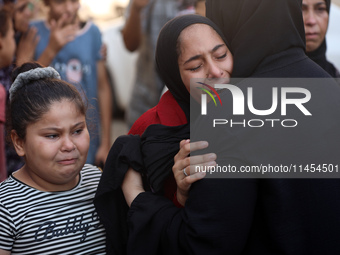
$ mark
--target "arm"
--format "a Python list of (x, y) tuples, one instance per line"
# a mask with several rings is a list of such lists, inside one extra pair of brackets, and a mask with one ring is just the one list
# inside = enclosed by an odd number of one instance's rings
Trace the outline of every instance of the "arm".
[(100, 145), (96, 154), (95, 163), (99, 165), (101, 163), (105, 163), (105, 161), (111, 146), (111, 132), (112, 110), (112, 100), (111, 91), (105, 67), (105, 63), (102, 59), (97, 62), (97, 68), (98, 90), (98, 99), (100, 111), (101, 127), (101, 140)]
[(10, 255), (11, 253), (11, 251), (8, 251), (0, 249), (0, 255)]
[(17, 47), (16, 54), (16, 66), (21, 66), (23, 63), (34, 60), (34, 52), (36, 47), (39, 40), (39, 36), (37, 36), (37, 30), (35, 27), (31, 27), (25, 34), (23, 34), (21, 38)]
[[(132, 200), (128, 215), (129, 232), (128, 249), (128, 254), (138, 254), (141, 248), (147, 254), (241, 254), (245, 247), (250, 234), (250, 230), (253, 223), (258, 191), (258, 180), (251, 179), (211, 178), (207, 177), (190, 185), (190, 192), (184, 208), (178, 208), (168, 199), (149, 192), (140, 192), (133, 182), (128, 185)], [(199, 133), (191, 132), (192, 137), (198, 137), (203, 140), (209, 141), (211, 151), (216, 152), (219, 166), (231, 164), (237, 168), (245, 164), (235, 152), (235, 144), (239, 139), (223, 128), (220, 133), (205, 132), (209, 130), (202, 127), (194, 130)], [(202, 123), (198, 123), (199, 128), (202, 124), (212, 123), (203, 118)], [(179, 171), (183, 165), (177, 165), (174, 169)], [(204, 150), (205, 154), (209, 150)]]
[(128, 50), (132, 52), (134, 51), (139, 47), (141, 39), (141, 12), (144, 7), (149, 3), (149, 0), (132, 0), (132, 2), (129, 16), (122, 31), (123, 38), (125, 45)]
[[(252, 223), (257, 193), (257, 187), (256, 180), (244, 179), (204, 179), (199, 182), (194, 183), (191, 187), (190, 196), (186, 203), (185, 207), (180, 209), (174, 206), (172, 202), (162, 196), (155, 195), (150, 192), (143, 192), (140, 188), (140, 182), (133, 181), (122, 190), (128, 189), (130, 194), (127, 200), (132, 201), (128, 216), (129, 231), (128, 250), (128, 254), (138, 254), (142, 248), (148, 254), (238, 254), (242, 253), (246, 243)], [(135, 199), (132, 198), (137, 195)]]
[(67, 15), (65, 13), (58, 21), (52, 20), (51, 20), (50, 24), (51, 28), (50, 29), (50, 35), (49, 42), (46, 48), (41, 55), (37, 61), (42, 65), (45, 66), (49, 66), (55, 57), (58, 53), (66, 44), (74, 39), (76, 35), (76, 33), (78, 29), (78, 25), (73, 24), (67, 25), (64, 24), (66, 19), (67, 19)]

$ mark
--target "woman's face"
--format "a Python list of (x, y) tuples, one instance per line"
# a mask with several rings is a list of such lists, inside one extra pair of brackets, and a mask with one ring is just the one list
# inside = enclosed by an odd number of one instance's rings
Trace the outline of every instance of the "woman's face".
[(224, 81), (219, 83), (228, 83), (233, 69), (233, 58), (231, 53), (222, 39), (214, 29), (207, 25), (203, 24), (195, 24), (188, 27), (182, 31), (179, 37), (179, 48), (180, 52), (178, 60), (179, 69), (182, 80), (188, 91), (190, 92), (190, 79), (195, 78), (201, 78), (206, 79), (217, 78)]
[(329, 16), (326, 4), (324, 0), (303, 0), (303, 7), (302, 5), (304, 23), (306, 38), (306, 51), (309, 52), (316, 50), (320, 46), (324, 39), (327, 31), (328, 26)]

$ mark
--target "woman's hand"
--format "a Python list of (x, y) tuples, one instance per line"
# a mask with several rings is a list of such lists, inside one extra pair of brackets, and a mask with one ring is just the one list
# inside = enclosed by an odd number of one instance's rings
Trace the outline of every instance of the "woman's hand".
[(188, 156), (191, 152), (207, 148), (209, 143), (205, 141), (190, 143), (190, 140), (182, 140), (180, 143), (180, 149), (174, 158), (174, 165), (172, 169), (177, 185), (177, 200), (183, 207), (188, 197), (189, 191), (191, 184), (205, 177), (207, 171), (201, 171), (203, 167), (204, 170), (206, 166), (216, 166), (216, 154), (212, 153), (202, 155), (194, 156)]
[(130, 207), (133, 201), (140, 193), (145, 192), (144, 188), (143, 187), (142, 178), (139, 172), (137, 172), (131, 168), (130, 167), (125, 175), (124, 180), (121, 187), (124, 194), (125, 199), (129, 207)]

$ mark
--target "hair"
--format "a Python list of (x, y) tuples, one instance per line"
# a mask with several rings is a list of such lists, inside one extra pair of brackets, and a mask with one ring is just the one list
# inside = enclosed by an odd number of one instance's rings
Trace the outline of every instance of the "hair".
[(10, 13), (3, 9), (4, 10), (0, 10), (0, 35), (1, 37), (5, 37), (6, 36), (9, 29), (9, 25), (11, 21)]
[[(60, 102), (63, 100), (67, 100), (74, 103), (81, 114), (86, 115), (87, 105), (78, 91), (74, 86), (62, 80), (55, 78), (51, 75), (45, 73), (39, 77), (29, 78), (22, 76), (28, 76), (29, 71), (40, 67), (44, 71), (49, 68), (43, 68), (39, 63), (26, 63), (14, 70), (12, 74), (12, 80), (16, 80), (12, 85), (10, 93), (10, 99), (9, 106), (7, 110), (7, 130), (9, 135), (13, 129), (17, 134), (19, 138), (25, 140), (27, 126), (40, 120), (44, 114), (50, 110), (51, 105), (55, 102)], [(57, 73), (53, 68), (54, 74)], [(36, 70), (36, 73), (42, 71)], [(15, 89), (13, 84), (17, 85)], [(18, 77), (21, 73), (22, 75)]]

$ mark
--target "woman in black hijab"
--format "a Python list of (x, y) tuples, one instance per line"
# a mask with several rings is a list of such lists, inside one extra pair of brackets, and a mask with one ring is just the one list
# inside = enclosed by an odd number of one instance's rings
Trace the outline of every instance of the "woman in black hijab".
[[(217, 179), (203, 179), (193, 184), (184, 208), (176, 208), (167, 200), (149, 192), (141, 192), (131, 184), (130, 189), (137, 190), (128, 215), (130, 233), (128, 247), (138, 247), (130, 250), (130, 254), (139, 254), (138, 245), (142, 243), (149, 246), (148, 254), (156, 254), (159, 249), (166, 254), (340, 254), (340, 246), (337, 239), (340, 226), (340, 206), (338, 202), (340, 195), (340, 182), (337, 174), (335, 179), (312, 179), (308, 173), (301, 179), (274, 178), (270, 179), (229, 178), (225, 175)], [(234, 56), (234, 64), (233, 77), (254, 79), (242, 79), (237, 85), (245, 96), (249, 87), (254, 88), (254, 102), (259, 102), (266, 107), (272, 104), (272, 99), (267, 92), (274, 85), (280, 91), (286, 87), (303, 87), (303, 79), (276, 79), (289, 77), (330, 78), (327, 73), (305, 55), (305, 38), (301, 0), (207, 0), (207, 14), (224, 32)], [(196, 136), (209, 141), (209, 146), (217, 155), (217, 163), (221, 166), (231, 165), (240, 170), (242, 166), (258, 166), (269, 163), (273, 166), (291, 165), (298, 162), (302, 165), (328, 163), (339, 164), (340, 138), (340, 89), (333, 79), (308, 79), (306, 90), (312, 95), (306, 107), (313, 115), (305, 116), (298, 107), (290, 108), (286, 116), (282, 116), (280, 111), (276, 111), (269, 117), (275, 119), (290, 118), (298, 120), (298, 127), (292, 128), (267, 126), (254, 128), (249, 127), (245, 128), (239, 124), (235, 128), (225, 125), (215, 129), (211, 128), (212, 119), (222, 117), (229, 120), (234, 117), (229, 108), (221, 113), (217, 107), (208, 105), (208, 115), (199, 117), (190, 133), (192, 139)], [(233, 102), (230, 93), (225, 92), (220, 95), (223, 103)]]
[[(160, 33), (156, 49), (156, 62), (160, 76), (169, 90), (162, 97), (158, 105), (141, 116), (133, 126), (129, 133), (138, 135), (121, 136), (116, 140), (109, 153), (95, 199), (95, 206), (107, 232), (107, 244), (108, 254), (125, 254), (128, 234), (126, 219), (128, 211), (121, 188), (124, 177), (130, 167), (132, 172), (139, 172), (145, 177), (144, 188), (163, 197), (166, 196), (168, 201), (172, 201), (177, 184), (169, 182), (173, 178), (172, 169), (174, 162), (174, 157), (179, 149), (181, 140), (190, 138), (190, 127), (188, 123), (190, 118), (190, 96), (189, 92), (190, 78), (203, 73), (209, 77), (229, 77), (232, 69), (232, 58), (223, 35), (217, 26), (207, 18), (197, 15), (186, 15), (177, 17), (166, 24)], [(198, 44), (206, 49), (207, 40), (200, 40), (195, 44), (188, 45), (185, 51), (194, 48), (196, 53), (185, 65), (185, 69), (179, 67), (179, 57), (185, 55), (185, 52), (181, 52), (183, 43), (179, 39), (183, 31), (192, 26), (203, 24), (209, 26), (213, 46), (202, 53), (194, 47)], [(141, 245), (128, 246), (128, 250), (137, 248), (142, 253), (152, 248), (147, 241)], [(209, 63), (205, 62), (203, 53), (209, 56)], [(208, 69), (213, 66), (215, 70), (219, 70), (217, 74)], [(216, 47), (216, 38), (218, 38), (218, 47)], [(128, 206), (131, 202), (127, 199)], [(144, 237), (140, 237), (140, 243)], [(129, 197), (125, 193), (125, 198)]]
[(334, 78), (340, 78), (339, 72), (332, 63), (329, 62), (326, 58), (326, 51), (327, 49), (325, 35), (326, 37), (327, 27), (328, 29), (330, 7), (331, 1), (329, 0), (321, 0), (323, 1), (315, 0), (303, 0), (303, 4), (302, 6), (304, 21), (306, 37), (306, 52), (307, 56), (320, 66)]

